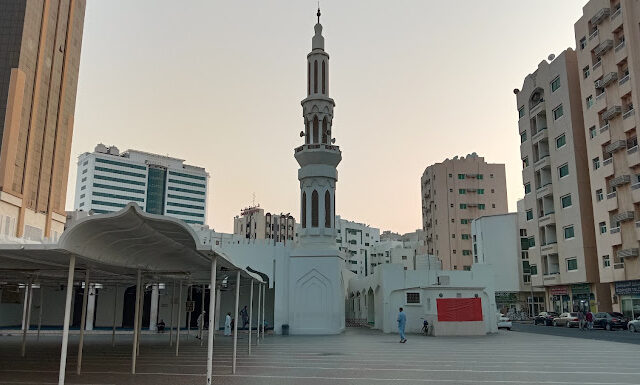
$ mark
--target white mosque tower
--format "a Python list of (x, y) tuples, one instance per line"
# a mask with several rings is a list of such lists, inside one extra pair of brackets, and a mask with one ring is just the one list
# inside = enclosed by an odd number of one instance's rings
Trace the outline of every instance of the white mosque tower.
[(335, 334), (344, 331), (344, 283), (342, 275), (343, 262), (336, 244), (335, 211), (335, 191), (337, 179), (337, 166), (341, 160), (341, 152), (338, 146), (333, 145), (332, 130), (334, 101), (329, 96), (329, 55), (325, 52), (320, 19), (320, 9), (317, 10), (318, 23), (314, 26), (315, 34), (312, 40), (312, 50), (307, 56), (307, 97), (302, 100), (304, 123), (304, 131), (300, 134), (305, 140), (303, 145), (295, 149), (295, 157), (300, 166), (298, 173), (301, 192), (301, 231), (299, 235), (299, 246), (292, 250), (289, 265), (289, 314), (290, 330), (292, 334)]

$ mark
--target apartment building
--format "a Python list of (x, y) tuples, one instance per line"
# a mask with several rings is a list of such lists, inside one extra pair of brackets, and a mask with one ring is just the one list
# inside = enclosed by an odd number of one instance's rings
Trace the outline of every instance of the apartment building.
[(75, 210), (91, 211), (98, 214), (118, 211), (129, 203), (134, 202), (147, 212), (179, 218), (190, 224), (206, 224), (208, 180), (209, 175), (204, 168), (185, 164), (184, 160), (135, 150), (128, 150), (121, 154), (117, 147), (98, 144), (92, 153), (84, 153), (79, 156), (78, 161), (75, 202)]
[(276, 242), (285, 242), (289, 241), (293, 242), (296, 238), (296, 223), (294, 217), (289, 214), (278, 214), (267, 212), (265, 215), (265, 211), (257, 205), (246, 208), (241, 211), (240, 215), (234, 217), (234, 234), (244, 236), (245, 239), (270, 239)]
[(421, 179), (423, 229), (426, 234), (426, 253), (437, 256), (441, 260), (444, 270), (470, 270), (473, 261), (471, 234), (471, 223), (473, 219), (485, 215), (502, 214), (508, 212), (505, 170), (504, 164), (492, 164), (485, 162), (484, 158), (473, 153), (463, 157), (456, 157), (432, 165), (426, 168)]
[(47, 238), (55, 241), (63, 231), (66, 218), (65, 206), (72, 137), (86, 1), (82, 0), (65, 1), (14, 0), (0, 2), (0, 234), (10, 238), (16, 237), (37, 241)]
[(337, 215), (335, 220), (337, 232), (337, 236), (336, 240), (339, 250), (346, 254), (345, 262), (346, 268), (356, 274), (363, 276), (369, 275), (372, 271), (370, 254), (372, 245), (380, 241), (380, 229), (361, 223), (344, 219)]
[(639, 116), (633, 107), (638, 104), (638, 93), (640, 89), (640, 2), (632, 0), (591, 0), (583, 8), (583, 16), (574, 24), (579, 77), (579, 87), (581, 91), (586, 139), (587, 158), (593, 203), (593, 220), (591, 224), (595, 231), (597, 249), (595, 266), (601, 282), (606, 283), (610, 289), (613, 310), (623, 312), (628, 316), (640, 316), (640, 261), (639, 252), (640, 226), (640, 153), (638, 149), (637, 131)]
[(589, 184), (588, 160), (585, 155), (585, 133), (583, 117), (583, 103), (579, 87), (580, 77), (575, 50), (567, 49), (549, 62), (542, 60), (535, 72), (526, 76), (522, 88), (516, 95), (519, 118), (518, 124), (521, 141), (520, 149), (523, 167), (524, 207), (529, 245), (528, 253), (531, 267), (531, 279), (534, 286), (545, 288), (548, 309), (560, 312), (581, 308), (596, 311), (598, 302), (607, 310), (609, 293), (608, 287), (599, 284), (598, 270)]

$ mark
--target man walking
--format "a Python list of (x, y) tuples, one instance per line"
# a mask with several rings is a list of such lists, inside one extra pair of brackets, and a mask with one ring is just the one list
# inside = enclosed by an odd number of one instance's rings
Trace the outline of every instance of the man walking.
[(586, 315), (587, 327), (588, 330), (591, 330), (593, 327), (593, 313), (590, 311), (588, 311)]
[(249, 322), (249, 318), (246, 304), (240, 312), (240, 313), (243, 323), (243, 324), (242, 328), (244, 329), (247, 325)]
[(579, 310), (578, 313), (578, 315), (579, 329), (584, 331), (585, 329), (585, 315), (583, 311), (584, 310)]
[(400, 336), (400, 343), (406, 343), (405, 333), (406, 319), (406, 315), (403, 311), (402, 307), (399, 308), (399, 313), (397, 319), (398, 325), (398, 329)]

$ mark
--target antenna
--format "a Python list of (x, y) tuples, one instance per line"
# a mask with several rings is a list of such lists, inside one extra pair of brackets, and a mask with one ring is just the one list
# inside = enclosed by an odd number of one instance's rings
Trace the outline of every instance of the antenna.
[(252, 195), (252, 206), (255, 206), (255, 196), (256, 198), (255, 191)]

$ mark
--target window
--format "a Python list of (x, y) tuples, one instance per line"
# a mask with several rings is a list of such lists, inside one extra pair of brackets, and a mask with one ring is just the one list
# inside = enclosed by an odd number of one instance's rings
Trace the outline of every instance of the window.
[(463, 255), (468, 256), (472, 254), (471, 250), (463, 250), (462, 253), (463, 251)]
[(552, 92), (555, 92), (559, 87), (560, 89), (560, 79), (558, 75), (551, 83), (551, 88)]
[(450, 207), (453, 208), (454, 206), (453, 202), (452, 204), (451, 202)]
[(523, 168), (525, 168), (529, 166), (529, 161), (528, 157), (524, 157), (526, 158), (522, 159)]
[(553, 112), (554, 120), (558, 120), (559, 118), (563, 116), (563, 108), (562, 104), (561, 104), (553, 110)]
[(559, 178), (562, 178), (568, 175), (569, 173), (569, 169), (568, 164), (564, 164), (558, 168)]
[(570, 239), (574, 238), (575, 234), (574, 233), (574, 226), (572, 225), (570, 226), (568, 226), (564, 227), (564, 239)]
[(582, 37), (579, 42), (579, 45), (581, 50), (585, 48), (586, 46), (586, 37)]
[(468, 240), (470, 238), (469, 235), (470, 234), (461, 234), (461, 238), (464, 240)]
[(526, 220), (528, 221), (533, 219), (533, 214), (532, 209), (530, 209), (526, 211)]
[(491, 189), (491, 192), (492, 194), (495, 193), (495, 189)]
[(595, 126), (592, 126), (589, 130), (590, 138), (592, 139), (596, 137), (597, 135), (597, 130)]
[(522, 107), (518, 108), (518, 117), (521, 118), (524, 116), (524, 106), (520, 106)]
[(598, 189), (597, 191), (596, 189), (596, 199), (598, 202), (603, 200), (603, 191), (602, 189)]
[(524, 132), (520, 133), (521, 143), (525, 142), (527, 139), (527, 134), (525, 130)]
[[(325, 228), (330, 228), (331, 226), (331, 200), (329, 191), (326, 191), (325, 193), (324, 206), (325, 204), (324, 210), (325, 208)], [(323, 75), (324, 73), (324, 61), (323, 63)], [(324, 81), (324, 74), (323, 76), (323, 83)], [(323, 84), (323, 89), (324, 87), (324, 82)]]
[(566, 208), (571, 206), (572, 204), (571, 194), (567, 194), (567, 195), (561, 197), (561, 200), (562, 208)]
[(483, 174), (478, 174), (477, 177), (478, 180), (482, 180), (483, 178)]
[(420, 293), (418, 292), (407, 292), (406, 295), (406, 304), (420, 304)]
[(490, 178), (493, 179), (494, 178), (494, 174), (490, 174)]
[(579, 269), (578, 268), (577, 258), (568, 258), (570, 259), (566, 259), (567, 271), (571, 271)]
[(565, 134), (563, 134), (556, 138), (556, 148), (560, 148), (566, 145), (566, 138)]
[(494, 202), (492, 205), (492, 208), (496, 208), (496, 206)]
[(451, 238), (455, 238), (455, 234), (451, 234)]
[(526, 183), (524, 186), (524, 188), (525, 194), (529, 194), (531, 191), (531, 185), (530, 183)]
[(451, 223), (455, 223), (455, 221), (452, 217), (451, 222)]
[(484, 189), (477, 189), (477, 194), (483, 195), (484, 193)]
[(585, 79), (589, 77), (590, 75), (590, 69), (588, 65), (587, 66), (583, 68), (583, 76)]
[(461, 224), (468, 224), (468, 219), (462, 219), (460, 220)]
[(466, 190), (464, 189), (459, 189), (459, 194), (466, 194)]
[(453, 192), (453, 189), (451, 188), (450, 187), (449, 192)]
[(465, 174), (458, 174), (458, 179), (461, 180), (465, 179)]
[(478, 209), (480, 210), (484, 210), (485, 208), (485, 204), (478, 204)]
[(606, 222), (600, 222), (599, 225), (599, 229), (601, 234), (605, 234), (607, 231), (607, 229)]
[(460, 204), (460, 209), (466, 209), (467, 207), (467, 205), (465, 204)]
[(450, 172), (448, 175), (449, 178), (452, 178), (452, 174)]
[(319, 226), (319, 222), (318, 203), (319, 205), (318, 199), (319, 201), (318, 193), (315, 189), (312, 193), (311, 202), (312, 206), (311, 221), (311, 226), (313, 227), (317, 227)]
[(603, 263), (603, 267), (605, 268), (610, 267), (610, 259), (609, 255), (604, 255), (602, 258)]
[(533, 236), (529, 238), (529, 248), (531, 248), (535, 246), (535, 236), (534, 238)]
[(594, 96), (590, 95), (586, 98), (585, 103), (586, 101), (586, 108), (589, 109), (592, 107), (593, 103), (593, 97)]
[(530, 267), (530, 275), (534, 276), (538, 274), (537, 269), (537, 265), (533, 264), (531, 264)]
[(592, 160), (593, 168), (593, 170), (596, 170), (600, 168), (600, 162), (599, 157), (597, 157)]
[(86, 185), (83, 185), (80, 190), (81, 190), (81, 191), (86, 189)]

